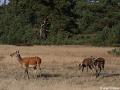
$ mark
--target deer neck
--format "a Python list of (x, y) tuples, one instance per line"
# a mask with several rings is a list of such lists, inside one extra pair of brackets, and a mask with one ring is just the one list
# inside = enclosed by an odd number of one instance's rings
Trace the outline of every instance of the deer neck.
[(21, 63), (22, 62), (22, 58), (20, 54), (17, 55), (17, 60)]

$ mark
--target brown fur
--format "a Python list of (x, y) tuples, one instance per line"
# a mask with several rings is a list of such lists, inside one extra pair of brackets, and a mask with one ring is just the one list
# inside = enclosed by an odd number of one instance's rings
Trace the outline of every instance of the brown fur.
[(39, 66), (41, 63), (41, 58), (37, 57), (25, 57), (23, 58), (22, 59), (21, 65), (22, 64), (24, 63), (26, 66), (30, 67), (28, 66), (30, 65), (36, 65), (36, 68), (38, 64)]
[(17, 51), (9, 55), (12, 56), (10, 57), (16, 56), (18, 60), (21, 65), (21, 66), (25, 68), (25, 74), (26, 72), (29, 79), (28, 67), (29, 68), (33, 68), (34, 70), (38, 69), (41, 70), (40, 66), (41, 62), (41, 58), (39, 57), (34, 56), (36, 57), (26, 57), (22, 58), (19, 53), (19, 51)]
[(96, 68), (96, 77), (98, 77), (102, 69), (103, 71), (104, 69), (105, 63), (105, 59), (101, 57), (98, 57), (100, 58), (96, 58), (94, 61), (94, 64)]
[(91, 70), (94, 66), (93, 59), (91, 58), (86, 58), (81, 62), (83, 63), (79, 64), (79, 65), (80, 70), (82, 67), (82, 71), (84, 71), (84, 67), (87, 67), (87, 72), (89, 67)]

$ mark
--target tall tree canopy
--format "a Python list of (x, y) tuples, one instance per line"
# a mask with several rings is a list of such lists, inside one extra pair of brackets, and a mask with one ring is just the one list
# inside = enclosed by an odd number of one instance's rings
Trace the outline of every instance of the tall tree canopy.
[[(85, 43), (89, 44), (93, 43), (98, 44), (111, 45), (116, 44), (120, 44), (120, 37), (116, 35), (118, 35), (120, 28), (119, 23), (120, 25), (120, 11), (119, 0), (99, 0), (99, 2), (89, 2), (86, 0), (10, 0), (9, 4), (0, 6), (0, 42), (3, 43), (13, 44), (22, 43), (27, 44), (25, 43), (36, 44), (85, 44)], [(109, 36), (112, 35), (112, 37)]]

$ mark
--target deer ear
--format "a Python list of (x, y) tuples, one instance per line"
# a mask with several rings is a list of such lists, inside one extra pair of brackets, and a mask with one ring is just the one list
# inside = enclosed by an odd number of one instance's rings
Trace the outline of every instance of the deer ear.
[(19, 53), (19, 50), (17, 50), (16, 53)]

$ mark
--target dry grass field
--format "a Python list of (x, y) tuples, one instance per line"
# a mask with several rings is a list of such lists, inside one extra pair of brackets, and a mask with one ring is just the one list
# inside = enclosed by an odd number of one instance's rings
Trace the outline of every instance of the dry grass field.
[[(120, 58), (108, 54), (107, 51), (111, 50), (113, 48), (105, 47), (101, 47), (81, 46), (27, 46), (20, 46), (4, 45), (0, 45), (0, 90), (100, 90), (100, 87), (120, 87)], [(30, 80), (26, 79), (23, 78), (24, 71), (20, 66), (20, 65), (16, 59), (17, 58), (12, 58), (8, 55), (17, 50), (21, 51), (20, 52), (22, 57), (33, 56), (38, 56), (42, 58), (41, 68), (42, 68), (41, 72), (41, 76), (36, 79), (33, 78), (33, 70), (30, 70)], [(89, 57), (91, 56), (104, 57), (106, 60), (105, 70), (101, 72), (100, 77), (96, 79), (95, 76), (95, 72), (90, 70), (87, 73), (86, 69), (83, 73), (78, 69), (78, 65), (85, 57)]]

